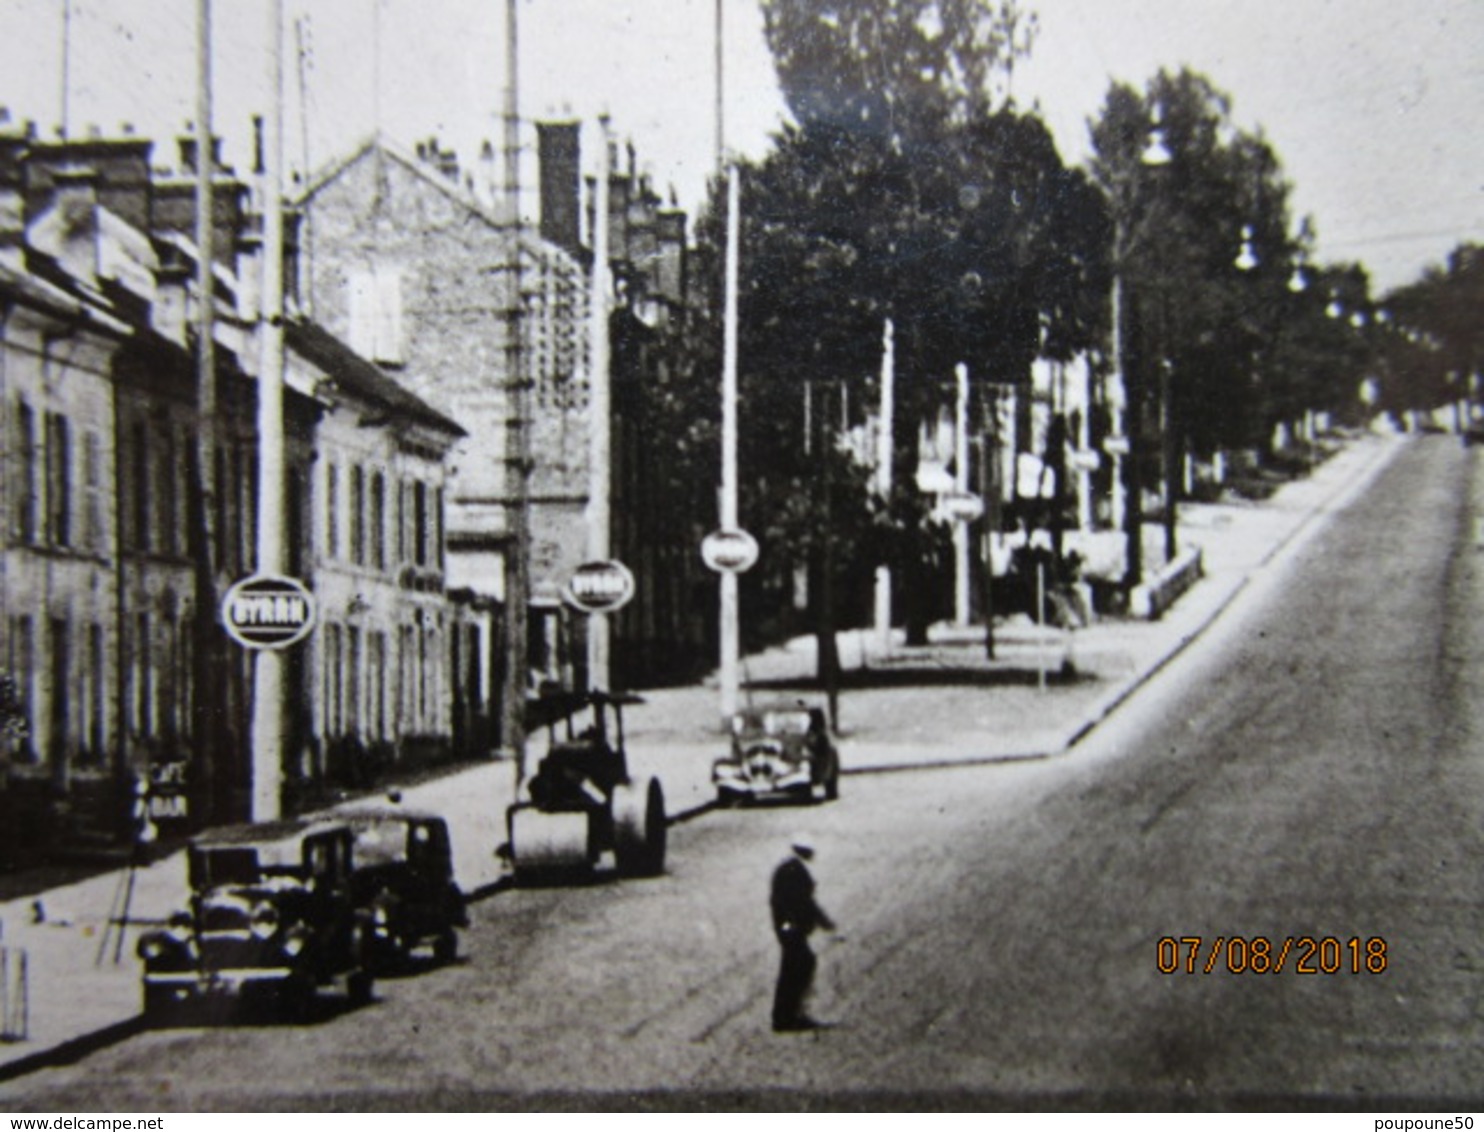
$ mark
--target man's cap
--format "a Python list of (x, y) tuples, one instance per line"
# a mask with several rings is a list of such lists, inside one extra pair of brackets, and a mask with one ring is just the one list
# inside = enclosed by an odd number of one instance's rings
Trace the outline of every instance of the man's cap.
[(789, 845), (795, 850), (806, 852), (812, 852), (815, 848), (814, 838), (810, 834), (803, 832), (794, 832), (789, 839)]

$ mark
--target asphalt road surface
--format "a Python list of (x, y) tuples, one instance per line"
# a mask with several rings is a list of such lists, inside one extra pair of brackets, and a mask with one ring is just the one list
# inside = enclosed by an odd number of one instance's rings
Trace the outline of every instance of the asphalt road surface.
[[(1484, 549), (1476, 549), (1476, 516), (1484, 515), (1484, 463), (1450, 438), (1411, 443), (1367, 492), (1277, 560), (1212, 631), (1070, 754), (1056, 760), (846, 778), (840, 802), (816, 808), (753, 808), (709, 813), (672, 829), (668, 875), (654, 880), (501, 892), (478, 904), (460, 964), (378, 984), (378, 1002), (360, 1011), (329, 1010), (316, 1024), (143, 1032), (68, 1065), (0, 1085), (7, 1107), (48, 1110), (706, 1107), (814, 1108), (1153, 1107), (1478, 1108), (1484, 1092), (1480, 862), (1484, 860)], [(776, 952), (766, 915), (766, 881), (795, 826), (816, 834), (821, 899), (845, 937), (823, 941), (814, 1012), (835, 1025), (815, 1034), (773, 1035), (767, 1023)]]

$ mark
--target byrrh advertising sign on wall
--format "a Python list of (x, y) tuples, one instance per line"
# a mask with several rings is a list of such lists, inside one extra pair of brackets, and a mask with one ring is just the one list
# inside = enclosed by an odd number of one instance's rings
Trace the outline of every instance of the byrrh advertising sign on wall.
[(235, 583), (224, 596), (222, 606), (223, 623), (229, 635), (240, 644), (251, 649), (283, 649), (302, 640), (313, 630), (316, 619), (316, 606), (313, 596), (303, 582), (292, 577), (273, 575), (255, 575)]

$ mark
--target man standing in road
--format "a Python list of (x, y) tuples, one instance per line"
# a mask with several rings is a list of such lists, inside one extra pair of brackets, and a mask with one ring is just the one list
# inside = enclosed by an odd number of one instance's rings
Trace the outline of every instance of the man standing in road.
[(816, 1029), (819, 1025), (804, 1012), (804, 1006), (818, 962), (809, 942), (809, 936), (817, 928), (834, 931), (835, 925), (814, 898), (815, 882), (807, 864), (814, 856), (813, 841), (807, 835), (797, 834), (790, 839), (791, 854), (774, 870), (771, 886), (770, 903), (774, 926), (781, 948), (781, 956), (772, 1014), (772, 1024), (775, 1031), (786, 1032)]

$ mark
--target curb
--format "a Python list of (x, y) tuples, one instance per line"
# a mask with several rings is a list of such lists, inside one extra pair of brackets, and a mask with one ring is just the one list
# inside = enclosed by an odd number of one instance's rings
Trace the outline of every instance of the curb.
[(1343, 497), (1356, 494), (1371, 482), (1401, 450), (1401, 443), (1388, 443), (1353, 477), (1342, 482), (1263, 555), (1257, 564), (1242, 575), (1231, 588), (1196, 625), (1150, 666), (1092, 710), (1053, 754), (1068, 753), (1141, 688), (1156, 676), (1198, 639), (1229, 609), (1257, 576), (1268, 569), (1278, 557), (1296, 543), (1320, 518), (1333, 512), (1335, 502)]
[(74, 1063), (95, 1052), (143, 1032), (146, 1028), (142, 1016), (136, 1015), (60, 1042), (0, 1065), (0, 1083), (46, 1069)]

